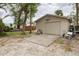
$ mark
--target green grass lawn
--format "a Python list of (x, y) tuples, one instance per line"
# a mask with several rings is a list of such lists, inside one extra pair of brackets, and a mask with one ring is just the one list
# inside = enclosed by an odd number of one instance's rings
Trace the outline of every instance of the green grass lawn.
[(10, 36), (13, 37), (24, 37), (28, 34), (30, 33), (26, 31), (25, 34), (21, 31), (18, 32), (6, 32), (0, 33), (0, 37)]
[(23, 35), (22, 32), (4, 32), (8, 35), (15, 35), (13, 36), (18, 35)]

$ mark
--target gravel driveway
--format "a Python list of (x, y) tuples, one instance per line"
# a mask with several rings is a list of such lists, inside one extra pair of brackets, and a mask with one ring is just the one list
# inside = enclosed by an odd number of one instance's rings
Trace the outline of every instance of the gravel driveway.
[[(67, 40), (62, 38), (58, 38), (60, 39), (56, 41), (56, 40), (49, 46), (47, 47), (37, 44), (31, 42), (27, 40), (27, 37), (23, 38), (19, 38), (7, 37), (2, 37), (4, 38), (0, 38), (0, 55), (5, 56), (40, 56), (38, 55), (43, 56), (54, 56), (59, 55), (57, 56), (62, 55), (60, 56), (65, 55), (67, 56), (72, 55), (79, 55), (79, 40)], [(69, 49), (69, 48), (73, 49), (71, 51), (67, 51), (64, 49)], [(67, 43), (69, 43), (68, 47), (67, 44)], [(57, 42), (61, 42), (59, 43)], [(62, 45), (61, 43), (62, 42)]]

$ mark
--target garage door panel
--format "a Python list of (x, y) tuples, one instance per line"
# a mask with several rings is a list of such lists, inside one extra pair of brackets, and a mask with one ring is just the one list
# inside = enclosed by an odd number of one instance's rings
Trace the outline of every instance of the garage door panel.
[(46, 24), (46, 33), (49, 34), (54, 34), (59, 35), (60, 33), (60, 29), (61, 25), (60, 27), (60, 22), (49, 22), (47, 23)]

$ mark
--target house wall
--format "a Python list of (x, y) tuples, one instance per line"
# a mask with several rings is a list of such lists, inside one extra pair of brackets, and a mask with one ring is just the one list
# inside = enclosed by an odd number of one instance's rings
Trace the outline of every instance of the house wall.
[(44, 34), (45, 32), (45, 20), (44, 19), (40, 20), (40, 21), (36, 23), (36, 27), (37, 31), (39, 29), (41, 29)]
[(63, 33), (67, 33), (69, 28), (70, 23), (66, 20), (62, 21), (61, 22), (61, 36)]
[[(63, 33), (68, 31), (69, 23), (66, 19), (54, 17), (50, 16), (47, 16), (39, 20), (36, 24), (37, 31), (39, 29), (41, 29), (43, 33), (52, 34), (54, 33), (52, 32), (56, 32), (57, 34), (62, 35)], [(52, 24), (53, 25), (48, 25), (48, 23)], [(47, 22), (46, 19), (49, 19)], [(57, 22), (58, 22), (58, 23), (57, 24)]]

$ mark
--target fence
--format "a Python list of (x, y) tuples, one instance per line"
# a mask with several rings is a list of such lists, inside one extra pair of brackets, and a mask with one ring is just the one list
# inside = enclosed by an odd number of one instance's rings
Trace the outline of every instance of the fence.
[(36, 30), (36, 26), (25, 26), (25, 30), (28, 31), (31, 29), (32, 30)]

